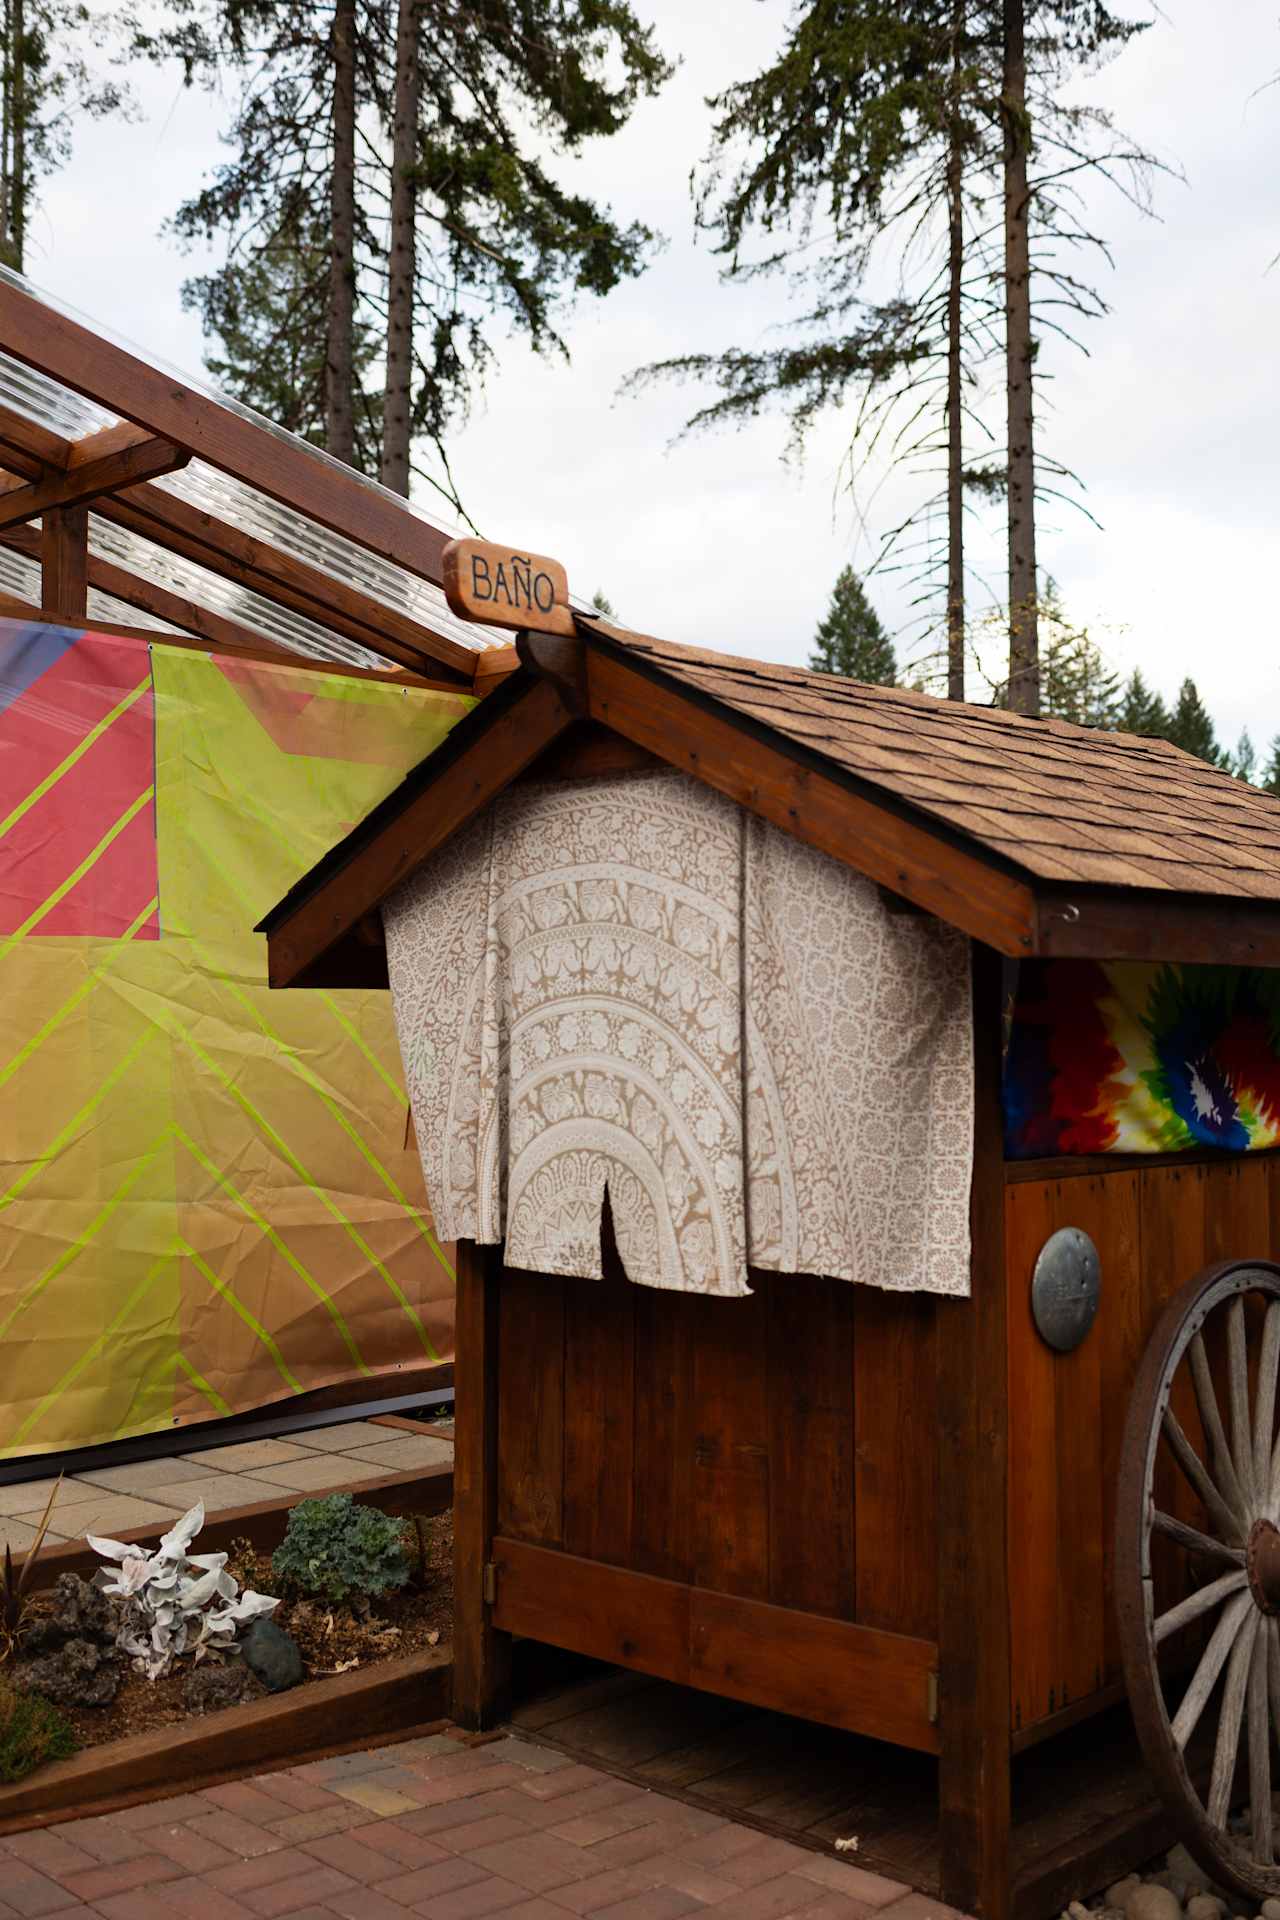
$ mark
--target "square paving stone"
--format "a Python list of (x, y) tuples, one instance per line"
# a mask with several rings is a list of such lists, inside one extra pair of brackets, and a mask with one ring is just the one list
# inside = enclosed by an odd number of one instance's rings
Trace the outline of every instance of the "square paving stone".
[[(81, 1539), (89, 1532), (110, 1537), (121, 1532), (154, 1524), (160, 1531), (167, 1528), (172, 1517), (164, 1505), (102, 1489), (83, 1488), (86, 1497), (64, 1506), (60, 1503), (55, 1510), (53, 1530), (67, 1540)], [(40, 1515), (26, 1515), (27, 1524), (34, 1527)]]
[(451, 1443), (425, 1434), (421, 1436), (401, 1433), (372, 1445), (363, 1445), (347, 1457), (375, 1463), (384, 1472), (403, 1472), (425, 1467), (451, 1463), (455, 1452)]
[(372, 1462), (353, 1459), (346, 1455), (312, 1454), (305, 1458), (259, 1469), (258, 1479), (272, 1483), (275, 1488), (304, 1493), (335, 1488), (383, 1477), (389, 1469)]
[(300, 1446), (313, 1450), (336, 1452), (364, 1447), (385, 1438), (391, 1430), (369, 1421), (349, 1421), (294, 1434), (290, 1438)]
[(107, 1488), (119, 1493), (147, 1496), (152, 1488), (203, 1477), (208, 1471), (183, 1458), (167, 1457), (135, 1462), (131, 1465), (88, 1470), (77, 1475), (67, 1485), (70, 1489), (91, 1488)]
[(57, 1484), (56, 1479), (47, 1477), (8, 1485), (0, 1486), (0, 1518), (19, 1515), (34, 1510), (41, 1514), (45, 1504)]
[(260, 1468), (282, 1464), (290, 1460), (307, 1457), (307, 1450), (291, 1442), (274, 1439), (261, 1439), (215, 1447), (186, 1457), (191, 1465), (205, 1472), (256, 1473)]
[(182, 1514), (201, 1500), (207, 1515), (234, 1507), (279, 1499), (280, 1488), (263, 1478), (227, 1473), (210, 1473), (201, 1479), (179, 1482), (148, 1490), (148, 1498), (167, 1507), (175, 1514)]

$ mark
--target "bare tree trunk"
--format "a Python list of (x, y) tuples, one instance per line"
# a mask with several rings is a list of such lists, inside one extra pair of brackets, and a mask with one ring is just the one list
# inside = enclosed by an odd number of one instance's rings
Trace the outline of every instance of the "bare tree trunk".
[(963, 166), (960, 90), (964, 3), (958, 0), (953, 12), (952, 98), (948, 136), (947, 175), (948, 230), (947, 483), (948, 545), (947, 627), (948, 699), (962, 701), (965, 696), (965, 604), (963, 495), (962, 326), (962, 280), (964, 263)]
[(1008, 699), (1012, 710), (1035, 716), (1040, 710), (1040, 686), (1035, 535), (1033, 407), (1028, 171), (1029, 127), (1026, 108), (1026, 85), (1024, 0), (1003, 0), (1004, 60), (1003, 69), (1006, 349), (1008, 416), (1008, 511), (1010, 643)]
[(354, 465), (354, 447), (355, 162), (355, 0), (336, 0), (334, 18), (333, 157), (331, 179), (331, 234), (326, 371), (326, 446), (331, 455)]
[(412, 350), (416, 258), (416, 172), (420, 77), (418, 41), (420, 0), (399, 0), (397, 29), (387, 309), (386, 371), (380, 477), (384, 485), (407, 497), (410, 485)]
[(28, 109), (26, 83), (25, 0), (12, 0), (12, 37), (11, 48), (12, 76), (10, 87), (11, 115), (11, 174), (9, 184), (9, 239), (12, 265), (20, 272), (24, 270), (26, 217), (28, 189), (26, 151), (26, 121)]

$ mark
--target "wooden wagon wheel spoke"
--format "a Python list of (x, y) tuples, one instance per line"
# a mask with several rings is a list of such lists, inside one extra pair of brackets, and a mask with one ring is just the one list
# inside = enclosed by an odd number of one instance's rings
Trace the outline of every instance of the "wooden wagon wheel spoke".
[(1243, 1589), (1248, 1584), (1248, 1574), (1242, 1567), (1197, 1590), (1154, 1620), (1154, 1637), (1157, 1644), (1172, 1634), (1218, 1605), (1230, 1595)]
[(1244, 1547), (1229, 1544), (1191, 1527), (1174, 1516), (1157, 1509), (1152, 1511), (1151, 1522), (1153, 1530), (1161, 1533), (1187, 1550), (1243, 1567), (1245, 1559)]
[(1189, 1343), (1192, 1378), (1201, 1420), (1209, 1445), (1215, 1480), (1228, 1504), (1241, 1517), (1245, 1511), (1245, 1502), (1224, 1431), (1202, 1336), (1197, 1332)]
[[(1255, 1633), (1248, 1687), (1248, 1746), (1251, 1822), (1254, 1859), (1269, 1862), (1274, 1856), (1270, 1763), (1270, 1727), (1268, 1675), (1270, 1631), (1263, 1630)], [(1274, 1623), (1258, 1616), (1261, 1625), (1268, 1630)]]
[[(1280, 1439), (1274, 1430), (1280, 1403), (1280, 1263), (1235, 1261), (1209, 1268), (1167, 1304), (1139, 1365), (1125, 1429), (1117, 1503), (1115, 1585), (1125, 1679), (1146, 1762), (1185, 1844), (1214, 1881), (1255, 1902), (1280, 1897), (1279, 1833), (1272, 1804), (1272, 1741), (1280, 1739)], [(1197, 1504), (1185, 1520), (1157, 1506), (1155, 1495), (1163, 1445), (1167, 1445)], [(1194, 1390), (1204, 1442), (1194, 1445), (1172, 1409), (1185, 1384)], [(1179, 1690), (1172, 1678), (1184, 1650), (1195, 1664)], [(1248, 1798), (1248, 1813), (1235, 1820), (1236, 1801)], [(1155, 1540), (1176, 1551), (1152, 1552)]]
[(1238, 1296), (1228, 1308), (1228, 1391), (1231, 1428), (1232, 1461), (1246, 1508), (1252, 1512), (1255, 1505), (1253, 1465), (1253, 1433), (1250, 1421), (1248, 1371), (1244, 1300)]
[(1172, 1724), (1173, 1739), (1179, 1749), (1184, 1749), (1199, 1721), (1214, 1685), (1237, 1639), (1242, 1622), (1252, 1610), (1251, 1595), (1242, 1592), (1223, 1612), (1197, 1667)]
[(1251, 1607), (1245, 1614), (1231, 1650), (1220, 1713), (1207, 1811), (1211, 1825), (1221, 1829), (1226, 1828), (1232, 1787), (1238, 1757), (1239, 1743), (1254, 1644), (1260, 1617)]
[(1258, 1501), (1269, 1501), (1277, 1381), (1280, 1374), (1280, 1302), (1273, 1302), (1267, 1309), (1259, 1357), (1253, 1440), (1253, 1471), (1255, 1496)]
[(1208, 1511), (1210, 1518), (1225, 1538), (1236, 1542), (1243, 1534), (1242, 1518), (1233, 1511), (1219, 1492), (1204, 1464), (1195, 1451), (1171, 1408), (1165, 1407), (1162, 1425), (1163, 1431), (1177, 1462), (1185, 1477)]

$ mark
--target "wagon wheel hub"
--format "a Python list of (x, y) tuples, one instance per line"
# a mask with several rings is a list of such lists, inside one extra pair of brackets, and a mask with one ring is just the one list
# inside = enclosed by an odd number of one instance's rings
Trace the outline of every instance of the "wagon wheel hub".
[(1251, 1591), (1258, 1610), (1267, 1615), (1280, 1614), (1280, 1531), (1266, 1519), (1258, 1519), (1250, 1531), (1246, 1549), (1246, 1567)]

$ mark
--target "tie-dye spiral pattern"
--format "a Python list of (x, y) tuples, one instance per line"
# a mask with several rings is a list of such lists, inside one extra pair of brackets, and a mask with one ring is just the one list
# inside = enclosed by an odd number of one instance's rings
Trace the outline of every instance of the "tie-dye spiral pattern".
[(1111, 1152), (1165, 1152), (1209, 1148), (1243, 1152), (1280, 1145), (1280, 970), (1038, 960), (1020, 966), (1013, 995), (1004, 1082), (1005, 1155), (1018, 1159)]

